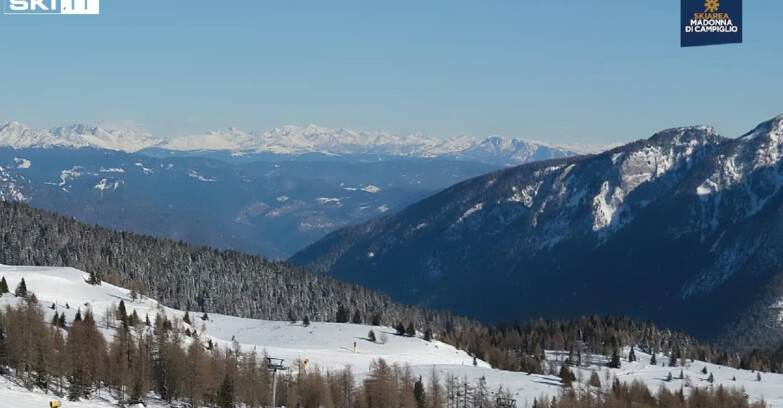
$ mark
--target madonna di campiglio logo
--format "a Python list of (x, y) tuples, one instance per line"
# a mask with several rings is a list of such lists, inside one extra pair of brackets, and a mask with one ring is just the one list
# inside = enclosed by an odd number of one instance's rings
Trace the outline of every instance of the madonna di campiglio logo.
[(736, 43), (742, 43), (742, 0), (681, 0), (681, 47)]
[(705, 4), (705, 12), (709, 12), (712, 13), (717, 12), (720, 6), (720, 3), (716, 0), (707, 0)]

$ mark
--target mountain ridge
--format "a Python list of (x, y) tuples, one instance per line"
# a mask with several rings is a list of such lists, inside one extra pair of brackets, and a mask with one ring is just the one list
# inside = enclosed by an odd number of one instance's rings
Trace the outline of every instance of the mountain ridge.
[(279, 127), (263, 133), (247, 132), (233, 127), (223, 130), (164, 138), (156, 137), (144, 132), (129, 130), (111, 130), (92, 125), (81, 124), (44, 130), (32, 129), (18, 122), (0, 123), (0, 146), (16, 148), (46, 148), (59, 147), (80, 148), (91, 147), (132, 153), (155, 149), (184, 154), (196, 154), (208, 152), (229, 152), (234, 156), (265, 154), (296, 156), (315, 154), (330, 156), (372, 155), (405, 158), (440, 158), (476, 161), (491, 164), (507, 166), (538, 160), (596, 153), (606, 147), (572, 144), (568, 146), (502, 136), (492, 136), (482, 139), (470, 136), (459, 136), (443, 139), (428, 136), (418, 133), (396, 135), (381, 131), (366, 132), (347, 129), (331, 129), (312, 124), (304, 127), (290, 125)]
[[(526, 164), (464, 181), (390, 216), (334, 232), (290, 258), (293, 263), (308, 266), (346, 280), (382, 290), (407, 302), (445, 308), (487, 321), (540, 315), (566, 317), (574, 313), (568, 304), (585, 313), (622, 313), (623, 306), (634, 305), (632, 316), (681, 327), (690, 319), (700, 320), (696, 332), (710, 339), (730, 331), (730, 321), (753, 314), (753, 329), (744, 338), (757, 336), (756, 342), (783, 334), (780, 324), (761, 326), (776, 316), (768, 307), (783, 297), (783, 291), (772, 284), (783, 269), (777, 255), (783, 253), (783, 241), (776, 232), (782, 205), (783, 117), (777, 117), (754, 128), (753, 137), (725, 138), (706, 125), (667, 129), (645, 139), (595, 155)], [(641, 287), (659, 287), (660, 297), (649, 298)], [(535, 289), (557, 282), (552, 292)], [(477, 300), (471, 301), (458, 294), (472, 292)], [(719, 313), (706, 313), (712, 307)]]

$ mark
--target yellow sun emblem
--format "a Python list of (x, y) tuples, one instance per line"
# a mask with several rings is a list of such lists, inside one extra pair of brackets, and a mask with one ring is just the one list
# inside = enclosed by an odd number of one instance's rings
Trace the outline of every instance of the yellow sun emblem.
[(717, 12), (720, 6), (719, 0), (706, 0), (705, 5), (704, 3), (705, 8), (705, 12)]

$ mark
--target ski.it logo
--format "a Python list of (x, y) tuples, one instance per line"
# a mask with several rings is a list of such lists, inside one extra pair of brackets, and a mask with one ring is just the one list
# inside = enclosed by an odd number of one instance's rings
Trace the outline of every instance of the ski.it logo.
[(100, 8), (100, 0), (2, 0), (4, 7), (4, 14), (11, 15), (94, 15), (99, 14)]

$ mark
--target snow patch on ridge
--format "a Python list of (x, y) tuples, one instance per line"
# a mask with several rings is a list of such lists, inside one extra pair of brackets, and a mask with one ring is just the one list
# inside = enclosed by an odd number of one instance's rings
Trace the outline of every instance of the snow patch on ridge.
[(136, 166), (140, 168), (143, 172), (145, 174), (149, 174), (153, 172), (150, 168), (145, 167), (143, 163), (139, 162), (136, 162), (135, 165)]
[(26, 169), (30, 168), (31, 164), (32, 163), (28, 160), (23, 158), (16, 158), (15, 156), (14, 160), (17, 165), (16, 168), (19, 169)]
[(110, 181), (109, 180), (104, 178), (97, 184), (96, 184), (94, 188), (102, 191), (111, 190), (116, 190), (122, 185), (124, 185), (124, 182), (122, 180)]
[(473, 206), (464, 212), (462, 216), (456, 221), (456, 224), (462, 223), (463, 221), (473, 214), (477, 212), (482, 210), (484, 208), (484, 204), (482, 203), (478, 203)]
[(512, 202), (516, 202), (521, 203), (528, 208), (532, 207), (534, 198), (537, 196), (539, 189), (543, 183), (541, 180), (540, 182), (527, 186), (520, 190), (516, 186), (512, 186), (513, 195), (505, 201)]
[(342, 199), (340, 198), (320, 197), (315, 200), (320, 204), (327, 204), (332, 203), (341, 204)]
[(197, 172), (193, 170), (192, 170), (188, 173), (189, 177), (194, 178), (202, 182), (215, 182), (216, 180), (217, 179), (211, 178), (207, 178), (201, 175)]

